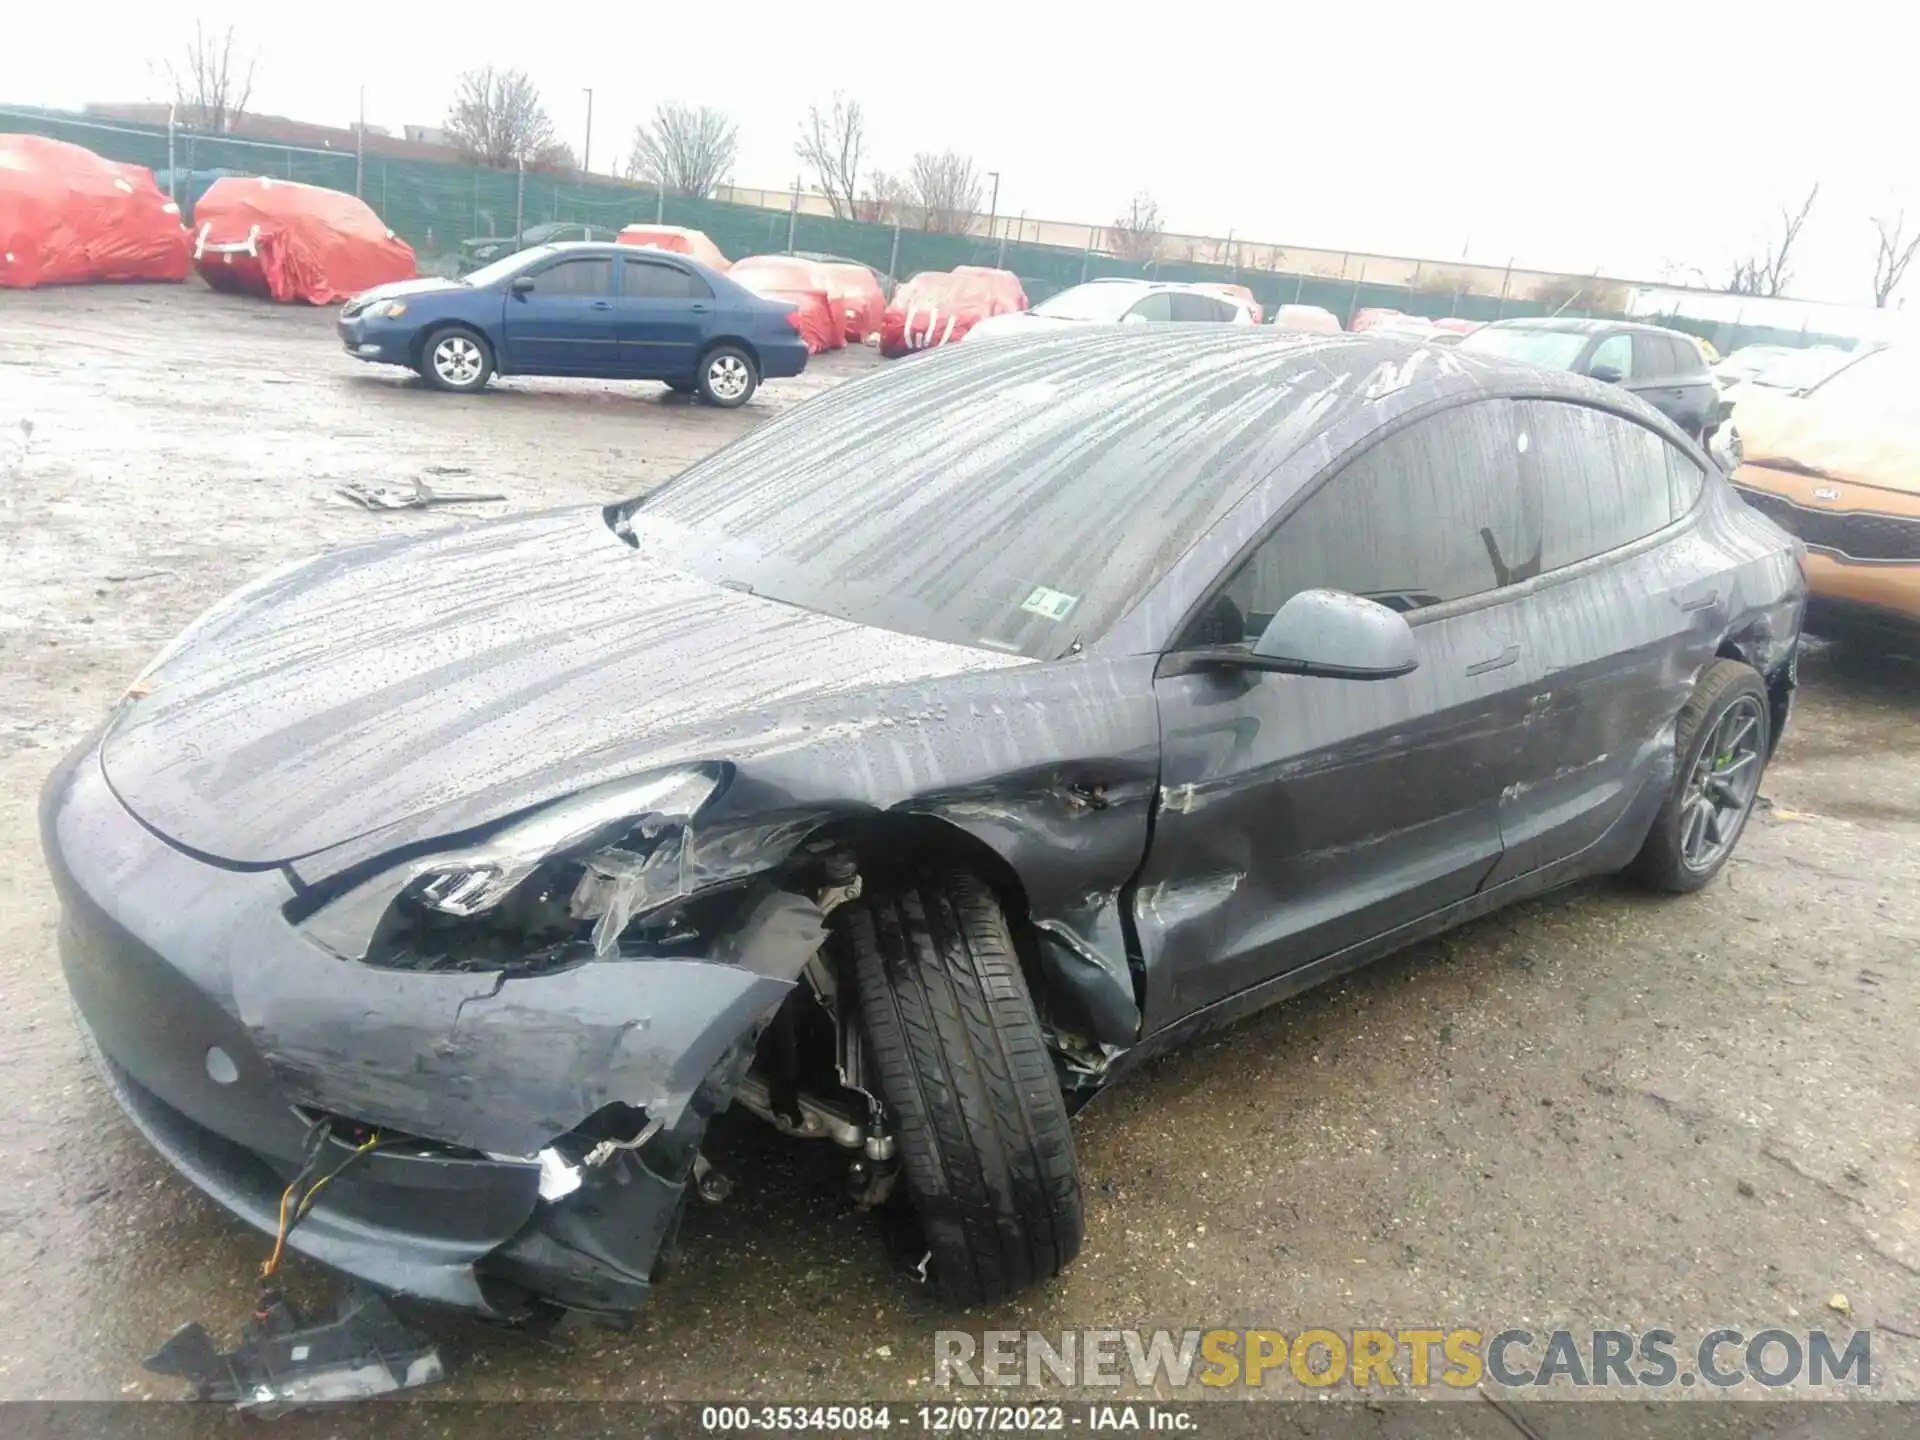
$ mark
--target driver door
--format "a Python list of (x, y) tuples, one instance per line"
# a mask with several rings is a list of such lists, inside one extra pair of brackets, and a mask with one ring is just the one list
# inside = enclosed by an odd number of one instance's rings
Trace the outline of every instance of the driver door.
[(612, 258), (576, 255), (559, 259), (524, 277), (531, 282), (523, 288), (516, 279), (506, 298), (502, 324), (509, 373), (539, 375), (611, 375), (619, 373), (618, 317), (616, 309)]
[[(1500, 802), (1521, 747), (1536, 675), (1519, 609), (1501, 591), (1538, 568), (1539, 520), (1521, 485), (1511, 401), (1490, 399), (1423, 417), (1374, 444), (1317, 487), (1223, 583), (1160, 666), (1154, 687), (1162, 725), (1162, 780), (1148, 854), (1131, 899), (1150, 982), (1144, 1028), (1151, 1031), (1262, 982), (1374, 939), (1472, 896), (1501, 858)], [(1400, 678), (1359, 681), (1182, 666), (1181, 650), (1256, 638), (1290, 594), (1325, 587), (1372, 598), (1406, 615), (1415, 637), (1419, 667)]]

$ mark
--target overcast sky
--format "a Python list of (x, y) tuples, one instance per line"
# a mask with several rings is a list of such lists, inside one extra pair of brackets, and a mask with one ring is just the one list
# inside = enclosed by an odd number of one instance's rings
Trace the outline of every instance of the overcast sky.
[(167, 97), (153, 57), (178, 52), (196, 14), (211, 30), (233, 25), (259, 57), (253, 109), (322, 122), (350, 123), (362, 83), (372, 124), (440, 123), (460, 71), (487, 63), (527, 69), (565, 140), (582, 147), (589, 86), (594, 89), (593, 168), (623, 162), (635, 124), (662, 99), (723, 106), (740, 124), (737, 183), (781, 188), (795, 177), (794, 141), (808, 104), (842, 88), (867, 108), (872, 162), (901, 170), (915, 150), (955, 147), (1001, 175), (1000, 211), (1105, 224), (1141, 188), (1158, 198), (1168, 228), (1301, 245), (1659, 279), (1673, 267), (1698, 266), (1717, 280), (1771, 223), (1781, 203), (1822, 183), (1792, 288), (1804, 297), (1870, 304), (1874, 215), (1920, 206), (1912, 57), (1887, 15), (1835, 0), (1809, 6), (1610, 0), (1605, 4), (1280, 6), (1224, 0), (1206, 7), (1085, 5), (816, 7), (737, 0), (727, 5), (542, 6), (126, 4), (12, 7), (0, 56), (0, 101), (55, 105)]

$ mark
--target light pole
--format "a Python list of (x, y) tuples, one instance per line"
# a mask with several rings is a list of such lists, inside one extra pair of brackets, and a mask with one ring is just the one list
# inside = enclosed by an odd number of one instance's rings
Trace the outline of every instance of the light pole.
[(987, 172), (992, 184), (988, 233), (988, 238), (992, 240), (997, 216), (997, 198), (1000, 179), (1000, 172)]
[(587, 100), (585, 141), (584, 139), (581, 168), (583, 173), (590, 172), (593, 101), (593, 88), (583, 87)]

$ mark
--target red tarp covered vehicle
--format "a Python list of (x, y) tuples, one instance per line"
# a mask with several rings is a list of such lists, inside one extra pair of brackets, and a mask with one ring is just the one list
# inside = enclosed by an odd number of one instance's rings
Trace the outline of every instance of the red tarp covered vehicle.
[(890, 358), (961, 340), (974, 324), (990, 316), (1026, 309), (1026, 297), (1018, 279), (1009, 272), (963, 265), (952, 272), (922, 272), (898, 287), (883, 316), (881, 354)]
[(848, 344), (860, 344), (881, 331), (886, 307), (885, 296), (873, 272), (860, 264), (816, 262), (816, 268), (828, 283), (830, 296), (843, 323), (843, 333)]
[(708, 268), (723, 272), (729, 271), (730, 263), (718, 247), (703, 231), (674, 226), (639, 224), (624, 226), (617, 236), (618, 243), (640, 246), (651, 246), (685, 255)]
[(734, 263), (728, 271), (728, 277), (756, 294), (794, 304), (797, 310), (791, 318), (812, 355), (845, 346), (843, 326), (832, 301), (825, 278), (814, 263), (787, 256), (754, 256)]
[(81, 146), (39, 136), (0, 134), (0, 287), (27, 288), (49, 284), (142, 280), (185, 281), (189, 267), (189, 243), (177, 211), (146, 168), (107, 160)]
[(335, 190), (267, 177), (224, 177), (215, 181), (194, 207), (194, 262), (202, 278), (216, 290), (267, 296), (280, 303), (330, 304), (380, 284), (415, 278), (415, 255), (362, 200)]

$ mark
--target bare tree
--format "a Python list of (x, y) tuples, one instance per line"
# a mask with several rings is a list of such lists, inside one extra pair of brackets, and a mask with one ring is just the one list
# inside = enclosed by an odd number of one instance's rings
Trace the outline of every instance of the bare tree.
[(190, 127), (221, 134), (236, 129), (244, 116), (251, 96), (257, 56), (236, 56), (236, 30), (231, 26), (218, 35), (208, 35), (199, 21), (181, 59), (164, 63), (178, 113)]
[(908, 183), (913, 207), (917, 210), (921, 229), (936, 233), (964, 233), (969, 230), (980, 205), (983, 187), (982, 180), (970, 157), (949, 150), (941, 153), (921, 152), (914, 156), (909, 170)]
[(875, 170), (869, 173), (864, 190), (855, 206), (854, 218), (866, 221), (893, 224), (904, 224), (916, 205), (912, 188), (906, 180), (885, 171)]
[(524, 70), (499, 70), (489, 66), (463, 73), (458, 82), (455, 97), (444, 126), (457, 148), (474, 161), (493, 168), (512, 168), (522, 163), (532, 167), (557, 142), (553, 126), (546, 113), (536, 87)]
[(737, 125), (720, 110), (706, 106), (694, 107), (676, 101), (659, 104), (651, 120), (637, 127), (627, 168), (628, 177), (647, 181), (673, 193), (707, 197), (732, 169), (738, 147)]
[(1134, 196), (1127, 209), (1114, 219), (1107, 231), (1107, 249), (1116, 257), (1138, 263), (1146, 263), (1156, 258), (1163, 239), (1163, 226), (1159, 205), (1147, 191), (1141, 191)]
[(570, 144), (556, 139), (543, 146), (538, 152), (526, 160), (527, 170), (553, 174), (566, 174), (577, 173), (580, 169), (578, 158)]
[(1886, 308), (1894, 290), (1901, 284), (1909, 264), (1920, 247), (1920, 232), (1909, 238), (1905, 233), (1905, 210), (1891, 219), (1875, 217), (1873, 221), (1877, 234), (1877, 246), (1874, 275), (1874, 299), (1877, 308)]
[(825, 194), (836, 218), (854, 218), (857, 208), (856, 198), (864, 138), (864, 122), (860, 104), (836, 92), (829, 111), (824, 115), (817, 104), (810, 106), (795, 153), (810, 169), (820, 190)]
[(1737, 262), (1724, 289), (1730, 294), (1772, 297), (1782, 296), (1791, 279), (1790, 254), (1819, 191), (1819, 184), (1815, 182), (1797, 212), (1782, 204), (1779, 214), (1780, 228), (1778, 238), (1767, 243), (1760, 254)]

